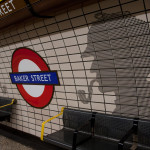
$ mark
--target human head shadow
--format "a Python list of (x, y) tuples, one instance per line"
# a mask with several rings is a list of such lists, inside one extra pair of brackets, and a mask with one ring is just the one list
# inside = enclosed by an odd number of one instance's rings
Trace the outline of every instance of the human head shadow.
[[(136, 116), (149, 116), (150, 114), (148, 107), (150, 104), (150, 84), (148, 80), (148, 76), (150, 73), (150, 35), (149, 24), (145, 21), (138, 19), (130, 14), (130, 12), (124, 12), (124, 17), (122, 13), (108, 14), (103, 14), (99, 13), (95, 15), (98, 21), (92, 24), (89, 31), (87, 35), (88, 43), (85, 51), (81, 55), (83, 61), (86, 61), (86, 58), (93, 56), (94, 58), (90, 69), (90, 73), (96, 73), (96, 78), (94, 78), (90, 81), (90, 85), (88, 87), (88, 93), (83, 90), (78, 90), (78, 96), (82, 103), (86, 104), (90, 102), (92, 97), (93, 91), (92, 87), (95, 82), (99, 84), (98, 88), (101, 93), (114, 92), (116, 97), (115, 103), (116, 107), (113, 113), (127, 116), (131, 115)], [(86, 94), (88, 94), (87, 98)]]

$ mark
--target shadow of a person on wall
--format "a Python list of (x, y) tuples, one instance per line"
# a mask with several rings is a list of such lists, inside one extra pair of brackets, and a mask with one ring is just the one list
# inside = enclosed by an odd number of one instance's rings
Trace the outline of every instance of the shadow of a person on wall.
[(79, 90), (78, 93), (79, 98), (85, 105), (91, 101), (93, 91), (92, 88), (94, 83), (96, 82), (99, 84), (98, 88), (101, 93), (114, 92), (116, 97), (115, 103), (116, 107), (112, 114), (116, 114), (130, 116), (149, 116), (150, 114), (149, 108), (150, 104), (150, 84), (148, 77), (150, 73), (150, 34), (149, 25), (147, 22), (130, 15), (130, 12), (124, 12), (124, 17), (122, 13), (108, 14), (103, 14), (99, 13), (94, 16), (99, 20), (97, 22), (92, 24), (89, 31), (87, 36), (88, 42), (86, 49), (82, 55), (82, 59), (93, 56), (94, 58), (90, 70), (91, 73), (96, 73), (96, 78), (91, 81), (88, 90), (89, 88), (88, 98), (84, 90)]

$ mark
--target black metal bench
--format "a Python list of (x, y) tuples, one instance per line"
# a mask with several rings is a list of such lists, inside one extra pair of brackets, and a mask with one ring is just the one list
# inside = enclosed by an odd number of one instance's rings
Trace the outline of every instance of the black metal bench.
[(0, 97), (0, 121), (6, 121), (4, 120), (10, 121), (10, 116), (12, 113), (12, 105), (17, 102), (15, 101), (17, 100), (13, 99), (4, 97)]
[[(119, 117), (111, 115), (107, 115), (98, 113), (94, 113), (85, 111), (75, 110), (65, 108), (64, 110), (63, 117), (63, 123), (64, 125), (62, 129), (54, 133), (44, 136), (44, 138), (43, 139), (41, 135), (41, 139), (45, 141), (59, 146), (67, 149), (80, 150), (115, 150), (119, 149), (119, 150), (123, 149), (128, 150), (132, 147), (132, 134), (135, 133), (136, 135), (137, 127), (137, 120), (131, 119), (132, 118)], [(45, 123), (57, 117), (54, 117), (43, 123)]]
[(135, 134), (136, 134), (137, 128), (137, 122), (136, 118), (135, 120), (130, 118), (114, 116), (114, 115), (103, 114), (97, 113), (95, 117), (94, 134), (91, 139), (76, 147), (83, 150), (124, 150), (128, 150), (133, 146), (132, 139), (132, 133)]
[(137, 142), (136, 140), (137, 144), (137, 149), (135, 150), (150, 150), (150, 121), (148, 120), (139, 120), (138, 123), (138, 127), (137, 138)]
[(72, 149), (73, 141), (74, 131), (80, 127), (80, 133), (79, 131), (76, 143), (77, 145), (82, 142), (86, 140), (91, 137), (91, 132), (90, 134), (91, 128), (91, 124), (90, 120), (92, 117), (92, 113), (90, 112), (81, 111), (69, 109), (64, 109), (63, 116), (63, 123), (64, 125), (62, 129), (56, 132), (46, 136), (45, 135), (43, 140), (50, 143), (55, 144), (61, 147), (69, 149)]

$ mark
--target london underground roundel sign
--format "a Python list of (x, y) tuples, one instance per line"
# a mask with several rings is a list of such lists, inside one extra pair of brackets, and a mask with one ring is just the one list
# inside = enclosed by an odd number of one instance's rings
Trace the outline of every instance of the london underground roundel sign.
[(12, 73), (10, 73), (10, 77), (13, 84), (16, 84), (19, 91), (22, 96), (26, 101), (28, 103), (32, 106), (38, 108), (42, 108), (48, 105), (50, 102), (53, 96), (54, 89), (54, 85), (59, 85), (59, 83), (58, 76), (56, 71), (50, 71), (50, 70), (46, 63), (41, 57), (40, 55), (39, 55), (35, 52), (34, 51), (27, 48), (19, 48), (14, 51), (12, 58)]

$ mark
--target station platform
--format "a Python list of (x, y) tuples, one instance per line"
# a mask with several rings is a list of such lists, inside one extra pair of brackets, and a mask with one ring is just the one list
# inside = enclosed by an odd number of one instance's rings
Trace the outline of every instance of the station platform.
[(41, 142), (39, 138), (36, 137), (20, 131), (7, 127), (3, 125), (0, 125), (0, 150), (65, 150), (55, 146), (44, 142)]

